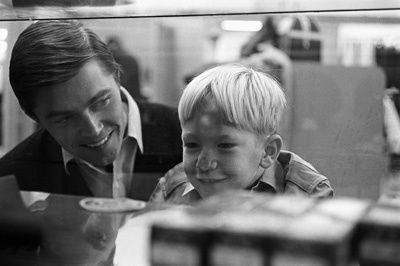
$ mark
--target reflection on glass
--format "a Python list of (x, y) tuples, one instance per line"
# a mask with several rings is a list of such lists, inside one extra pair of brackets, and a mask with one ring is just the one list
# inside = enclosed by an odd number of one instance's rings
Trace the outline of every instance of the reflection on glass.
[[(291, 63), (288, 72), (278, 61), (268, 58), (274, 67), (270, 69), (283, 84), (291, 104), (287, 111), (288, 122), (282, 126), (282, 133), (288, 149), (292, 150), (313, 164), (320, 172), (329, 177), (337, 195), (375, 199), (379, 198), (379, 179), (385, 175), (389, 158), (384, 136), (382, 98), (386, 88), (398, 85), (398, 63), (389, 60), (398, 54), (400, 17), (398, 11), (394, 11), (322, 12), (268, 14), (272, 18), (277, 31), (278, 41), (276, 47), (288, 55)], [(150, 101), (176, 106), (188, 80), (202, 70), (214, 64), (243, 60), (240, 49), (258, 33), (253, 29), (225, 28), (226, 23), (254, 23), (259, 26), (265, 21), (267, 14), (237, 15), (157, 17), (93, 19), (83, 19), (83, 23), (99, 34), (105, 41), (111, 37), (118, 37), (126, 52), (135, 56), (140, 65), (140, 85), (143, 96)], [(4, 92), (10, 90), (7, 73), (10, 50), (18, 35), (31, 21), (2, 21), (0, 27), (8, 31), (7, 44), (4, 60), (0, 62), (1, 89), (3, 100), (3, 152), (7, 151), (32, 131), (34, 127), (19, 110), (11, 94)], [(266, 40), (261, 38), (254, 46), (253, 58), (267, 51)], [(287, 74), (286, 82), (281, 78)], [(266, 66), (262, 60), (261, 68)]]

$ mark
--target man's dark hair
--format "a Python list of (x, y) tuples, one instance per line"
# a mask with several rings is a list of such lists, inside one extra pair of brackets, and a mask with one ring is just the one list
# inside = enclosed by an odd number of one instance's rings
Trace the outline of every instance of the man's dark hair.
[(13, 48), (11, 56), (9, 74), (10, 83), (15, 94), (22, 108), (29, 117), (35, 118), (34, 110), (35, 106), (35, 95), (38, 89), (66, 82), (78, 74), (78, 73), (87, 62), (93, 59), (98, 60), (107, 72), (114, 75), (115, 80), (119, 85), (120, 66), (115, 61), (106, 44), (93, 32), (83, 26), (81, 22), (74, 20), (50, 20), (46, 21), (39, 21), (32, 24), (21, 33), (16, 42)]

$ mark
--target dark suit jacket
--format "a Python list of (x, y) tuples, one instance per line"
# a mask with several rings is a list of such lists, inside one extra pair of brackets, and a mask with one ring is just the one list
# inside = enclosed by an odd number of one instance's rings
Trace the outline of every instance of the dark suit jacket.
[[(61, 147), (45, 129), (39, 129), (0, 159), (0, 177), (12, 174), (16, 176), (20, 190), (39, 191), (72, 195), (93, 196), (74, 162), (69, 165), (70, 176), (65, 172), (62, 155)], [(147, 200), (157, 183), (159, 177), (163, 176), (167, 171), (182, 160), (182, 153), (181, 130), (176, 109), (159, 104), (137, 101), (141, 116), (144, 154), (137, 152), (134, 171), (133, 193), (132, 198)]]

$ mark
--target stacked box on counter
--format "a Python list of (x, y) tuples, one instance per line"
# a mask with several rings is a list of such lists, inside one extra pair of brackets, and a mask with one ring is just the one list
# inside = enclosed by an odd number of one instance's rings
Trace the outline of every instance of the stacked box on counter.
[[(357, 223), (369, 208), (369, 202), (347, 198), (339, 198), (317, 202), (308, 198), (288, 196), (276, 196), (261, 206), (262, 211), (250, 213), (246, 216), (230, 215), (231, 219), (227, 219), (225, 223), (214, 232), (213, 243), (210, 247), (209, 255), (213, 266), (232, 265), (238, 265), (305, 266), (336, 266), (351, 265), (356, 259), (354, 244)], [(247, 252), (247, 259), (242, 255), (243, 251)]]
[[(370, 202), (347, 198), (338, 198), (326, 200), (317, 200), (306, 197), (278, 195), (254, 194), (237, 194), (225, 193), (203, 201), (189, 210), (183, 210), (185, 218), (178, 221), (160, 221), (152, 224), (151, 249), (151, 261), (154, 266), (184, 265), (231, 266), (241, 265), (250, 266), (339, 266), (350, 265), (355, 259), (355, 235), (358, 222), (368, 210)], [(168, 258), (176, 253), (175, 260)]]
[(367, 214), (363, 217), (359, 223), (357, 233), (358, 231), (357, 247), (360, 266), (396, 266), (400, 265), (400, 205), (388, 204), (374, 203), (371, 207)]
[(275, 266), (287, 265), (306, 266), (336, 266), (353, 265), (356, 260), (355, 243), (356, 237), (356, 231), (358, 222), (365, 214), (368, 210), (369, 206), (369, 202), (356, 199), (346, 198), (336, 198), (322, 201), (317, 204), (308, 212), (298, 217), (287, 227), (277, 243), (270, 265)]
[(208, 248), (212, 240), (214, 228), (218, 226), (218, 222), (210, 217), (196, 215), (182, 211), (181, 216), (170, 217), (157, 221), (153, 222), (151, 230), (151, 238), (150, 261), (152, 266), (208, 266)]
[[(209, 247), (209, 253), (210, 265), (215, 266), (221, 266), (228, 265), (237, 266), (241, 265), (254, 266), (259, 266), (270, 265), (271, 258), (277, 242), (286, 229), (293, 220), (306, 212), (314, 206), (315, 200), (304, 197), (282, 196), (267, 196), (263, 194), (258, 194), (241, 203), (242, 208), (236, 211), (232, 211), (236, 208), (224, 212), (219, 215), (221, 221), (219, 226), (213, 233), (213, 242)], [(209, 201), (206, 201), (198, 207), (205, 208), (213, 208)]]
[(217, 197), (212, 197), (193, 208), (183, 210), (180, 217), (165, 217), (165, 219), (153, 222), (151, 236), (151, 248), (150, 257), (151, 265), (156, 266), (212, 266), (209, 256), (210, 246), (213, 243), (214, 235), (225, 221), (221, 216), (222, 214), (244, 212), (253, 212), (255, 206), (269, 199), (271, 197), (253, 197), (246, 193), (240, 193), (235, 195), (223, 193)]
[[(181, 217), (171, 219), (167, 218), (153, 223), (151, 237), (151, 251), (150, 258), (152, 266), (191, 265), (233, 265), (265, 265), (265, 248), (261, 245), (258, 232), (253, 234), (255, 228), (273, 233), (285, 223), (289, 221), (288, 217), (299, 215), (311, 207), (315, 201), (309, 198), (281, 197), (263, 194), (236, 193), (232, 194), (228, 192), (205, 200), (193, 208), (182, 211)], [(265, 240), (269, 234), (265, 233), (261, 239)]]

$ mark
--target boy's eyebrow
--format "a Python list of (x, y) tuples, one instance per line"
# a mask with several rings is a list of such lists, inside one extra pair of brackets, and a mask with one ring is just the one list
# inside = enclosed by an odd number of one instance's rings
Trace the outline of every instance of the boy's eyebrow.
[[(229, 139), (234, 140), (237, 138), (233, 135), (225, 134), (217, 137), (220, 139)], [(186, 133), (182, 133), (182, 136), (183, 138), (187, 137), (191, 137), (196, 136), (196, 133), (190, 132)]]
[(189, 137), (195, 134), (188, 132), (190, 133), (182, 133), (182, 137)]
[[(109, 93), (110, 91), (110, 89), (104, 89), (100, 91), (86, 103), (89, 105), (90, 105), (97, 101), (99, 98), (103, 97)], [(70, 111), (59, 111), (55, 110), (50, 112), (46, 115), (46, 119), (50, 119), (59, 116), (67, 115), (71, 113)]]

